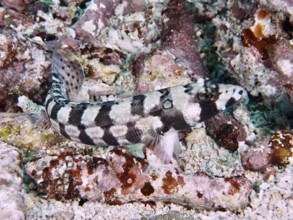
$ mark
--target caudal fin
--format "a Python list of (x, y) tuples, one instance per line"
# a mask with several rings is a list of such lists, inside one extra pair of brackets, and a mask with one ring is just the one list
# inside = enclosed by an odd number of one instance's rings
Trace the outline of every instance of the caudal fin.
[(84, 79), (84, 74), (82, 66), (75, 56), (71, 51), (64, 49), (58, 49), (56, 50), (55, 50), (52, 57), (52, 61), (51, 70), (53, 79), (53, 83), (55, 82), (63, 84), (63, 88), (64, 87), (69, 98), (74, 94), (75, 94), (79, 91)]

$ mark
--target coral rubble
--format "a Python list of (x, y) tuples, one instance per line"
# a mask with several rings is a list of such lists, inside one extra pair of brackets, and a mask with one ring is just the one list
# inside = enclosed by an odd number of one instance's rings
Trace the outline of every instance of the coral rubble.
[(112, 204), (121, 204), (132, 201), (154, 201), (175, 202), (182, 205), (186, 205), (197, 210), (217, 210), (221, 209), (236, 210), (247, 205), (251, 186), (250, 181), (243, 177), (223, 178), (219, 179), (211, 177), (203, 173), (185, 175), (177, 169), (172, 167), (167, 167), (163, 169), (154, 170), (149, 173), (144, 172), (148, 165), (146, 161), (126, 154), (124, 149), (119, 148), (111, 151), (106, 159), (94, 157), (78, 155), (74, 155), (65, 152), (58, 156), (50, 156), (31, 162), (26, 165), (26, 173), (36, 181), (39, 192), (57, 200), (65, 200), (77, 198), (89, 201), (102, 201)]
[[(209, 219), (222, 218), (231, 219), (248, 218), (271, 219), (290, 219), (293, 215), (292, 191), (293, 161), (292, 133), (293, 123), (293, 8), (291, 0), (242, 0), (169, 0), (165, 1), (145, 0), (67, 0), (61, 1), (1, 0), (0, 5), (0, 150), (1, 184), (0, 218), (21, 219), (75, 219), (115, 218), (128, 219), (153, 218)], [(209, 77), (215, 82), (239, 84), (247, 90), (248, 96), (245, 102), (189, 130), (180, 133), (181, 152), (177, 160), (156, 169), (150, 168), (150, 149), (142, 150), (143, 146), (135, 145), (113, 149), (91, 147), (65, 140), (52, 130), (41, 105), (50, 86), (51, 53), (54, 48), (66, 48), (73, 51), (84, 70), (86, 77), (82, 90), (75, 97), (77, 101), (95, 100), (100, 95), (104, 98), (126, 97), (148, 91), (187, 83), (198, 77)]]
[(21, 196), (22, 182), (23, 182), (22, 178), (23, 176), (21, 160), (21, 154), (18, 149), (10, 145), (5, 144), (4, 142), (0, 141), (0, 197), (1, 195), (0, 203), (0, 207), (1, 213), (0, 215), (2, 219), (25, 219), (25, 207), (22, 195)]

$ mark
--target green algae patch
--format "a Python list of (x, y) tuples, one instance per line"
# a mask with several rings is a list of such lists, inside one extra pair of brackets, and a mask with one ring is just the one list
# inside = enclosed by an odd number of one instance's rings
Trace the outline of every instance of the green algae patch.
[(0, 140), (6, 143), (14, 146), (25, 151), (28, 150), (38, 150), (45, 147), (45, 148), (53, 146), (57, 144), (65, 141), (65, 139), (59, 135), (57, 135), (49, 128), (45, 124), (42, 120), (42, 118), (37, 118), (38, 115), (33, 115), (27, 114), (19, 115), (15, 115), (7, 116), (5, 121), (0, 122)]
[(31, 134), (31, 130), (30, 132), (22, 126), (20, 125), (8, 125), (0, 129), (0, 139), (6, 143), (9, 144), (16, 146), (16, 147), (21, 148), (30, 149), (34, 147), (34, 142), (32, 138), (34, 136)]
[(20, 125), (17, 125), (13, 126), (6, 126), (2, 128), (0, 126), (0, 139), (5, 142), (7, 143), (11, 143), (11, 142), (14, 137), (19, 135), (20, 133), (21, 127)]

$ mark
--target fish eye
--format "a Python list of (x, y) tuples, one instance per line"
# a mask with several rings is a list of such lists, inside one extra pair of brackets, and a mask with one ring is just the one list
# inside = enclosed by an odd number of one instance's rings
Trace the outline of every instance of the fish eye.
[(197, 97), (199, 101), (200, 102), (205, 104), (209, 104), (215, 102), (218, 98), (219, 95), (217, 91), (202, 91), (197, 93)]

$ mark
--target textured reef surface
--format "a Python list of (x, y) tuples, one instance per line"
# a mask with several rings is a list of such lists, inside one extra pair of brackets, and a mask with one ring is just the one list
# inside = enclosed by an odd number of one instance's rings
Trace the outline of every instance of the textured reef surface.
[[(293, 0), (186, 0), (44, 0), (40, 1), (24, 0), (0, 0), (0, 219), (232, 219), (292, 219), (293, 213), (293, 15)], [(51, 56), (54, 48), (65, 48), (73, 52), (84, 69), (86, 79), (80, 93), (74, 97), (77, 101), (93, 100), (101, 94), (125, 97), (141, 94), (149, 91), (188, 83), (199, 77), (209, 77), (214, 82), (241, 85), (248, 93), (246, 100), (187, 131), (180, 132), (181, 153), (177, 159), (154, 169), (151, 165), (157, 163), (150, 149), (144, 149), (142, 144), (116, 147), (95, 147), (69, 141), (53, 131), (42, 106), (51, 83)]]

